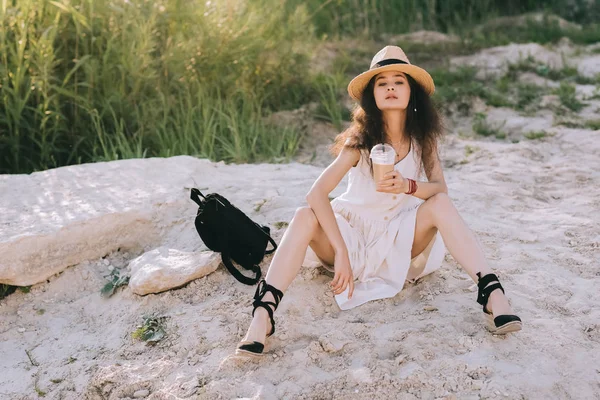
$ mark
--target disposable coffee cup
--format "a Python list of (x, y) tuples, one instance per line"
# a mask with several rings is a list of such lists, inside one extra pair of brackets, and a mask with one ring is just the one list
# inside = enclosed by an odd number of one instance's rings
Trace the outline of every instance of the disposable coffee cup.
[(383, 143), (376, 145), (371, 149), (370, 156), (373, 165), (374, 179), (378, 183), (383, 179), (386, 173), (394, 170), (394, 168), (396, 153), (393, 147), (388, 144)]

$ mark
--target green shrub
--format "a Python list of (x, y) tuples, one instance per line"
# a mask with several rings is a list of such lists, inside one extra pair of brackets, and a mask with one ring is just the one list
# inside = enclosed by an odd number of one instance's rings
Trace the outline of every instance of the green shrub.
[(506, 138), (506, 135), (500, 131), (501, 127), (505, 124), (496, 125), (490, 124), (487, 120), (487, 115), (483, 113), (477, 113), (474, 118), (472, 128), (474, 132), (485, 137), (494, 136), (500, 139)]
[(15, 286), (4, 284), (0, 284), (0, 300), (15, 292), (17, 288), (17, 286)]
[(126, 286), (129, 282), (130, 277), (125, 275), (121, 275), (121, 270), (114, 268), (107, 277), (110, 280), (103, 287), (101, 290), (101, 295), (106, 298), (111, 297), (114, 293), (116, 289), (122, 286)]
[(530, 140), (535, 140), (543, 138), (549, 135), (544, 131), (532, 131), (524, 134), (524, 137)]
[(565, 82), (561, 82), (560, 87), (555, 90), (555, 93), (558, 95), (562, 105), (573, 111), (577, 112), (581, 110), (585, 105), (576, 98), (576, 89), (574, 85), (569, 84)]
[(166, 317), (164, 317), (153, 315), (148, 316), (144, 316), (142, 325), (139, 325), (136, 330), (132, 334), (132, 338), (145, 341), (151, 344), (154, 344), (164, 338), (166, 334), (164, 324)]
[(592, 130), (600, 130), (600, 119), (595, 119), (597, 120), (589, 120), (585, 122), (585, 127)]

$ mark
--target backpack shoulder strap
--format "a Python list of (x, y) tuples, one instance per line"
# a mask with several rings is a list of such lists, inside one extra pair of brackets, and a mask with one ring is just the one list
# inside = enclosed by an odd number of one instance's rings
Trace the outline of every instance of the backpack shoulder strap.
[(205, 199), (207, 198), (201, 193), (201, 191), (196, 188), (192, 188), (191, 191), (190, 198), (196, 203), (200, 206), (202, 205), (202, 200), (200, 200), (200, 196)]
[(263, 226), (260, 225), (255, 222), (254, 221), (255, 224), (263, 234), (267, 236), (268, 241), (272, 244), (273, 248), (270, 250), (265, 251), (265, 254), (270, 254), (274, 252), (277, 248), (277, 244), (276, 243), (270, 235), (270, 229), (267, 225)]
[(227, 253), (221, 253), (223, 263), (230, 273), (240, 282), (247, 285), (254, 285), (260, 280), (261, 276), (261, 271), (259, 265), (254, 265), (249, 269), (255, 273), (255, 278), (244, 276), (233, 264), (231, 259)]

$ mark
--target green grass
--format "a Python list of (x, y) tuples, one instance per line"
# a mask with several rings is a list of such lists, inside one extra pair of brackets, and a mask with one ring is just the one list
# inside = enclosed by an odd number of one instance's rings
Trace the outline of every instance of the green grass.
[(579, 119), (567, 116), (565, 117), (559, 117), (555, 118), (554, 123), (554, 125), (558, 125), (574, 129), (584, 128), (585, 124)]
[(585, 122), (585, 127), (592, 130), (600, 130), (600, 119), (595, 119), (597, 120), (589, 120)]
[[(533, 11), (546, 11), (563, 16), (572, 21), (585, 24), (594, 23), (600, 19), (600, 5), (582, 0), (575, 0), (576, 6), (564, 0), (533, 0), (513, 1), (441, 0), (420, 1), (416, 0), (370, 0), (366, 1), (348, 0), (289, 0), (285, 2), (289, 8), (303, 3), (312, 17), (317, 34), (337, 37), (346, 35), (351, 36), (366, 35), (375, 36), (385, 33), (403, 33), (411, 29), (426, 29), (447, 32), (469, 32), (473, 26), (487, 19), (503, 15), (513, 15)], [(480, 33), (486, 40), (507, 41), (522, 39), (557, 40), (562, 37), (558, 26), (547, 20), (540, 23), (519, 27), (511, 26), (508, 30), (505, 26), (484, 30)], [(598, 33), (593, 30), (578, 32), (569, 32), (573, 40), (591, 43)]]
[(284, 161), (296, 150), (300, 134), (292, 129), (284, 131), (268, 127), (261, 121), (272, 111), (292, 108), (318, 98), (309, 73), (308, 63), (315, 38), (304, 6), (287, 9), (277, 0), (263, 0), (259, 3), (160, 0), (155, 2), (130, 1), (115, 5), (107, 0), (76, 0), (66, 3), (43, 0), (24, 0), (14, 4), (5, 2), (0, 18), (0, 118), (0, 173), (23, 173), (77, 163), (130, 158), (188, 154), (233, 162)]
[(488, 137), (493, 136), (499, 139), (504, 139), (507, 135), (500, 130), (504, 124), (492, 124), (487, 121), (487, 115), (484, 113), (477, 113), (474, 118), (472, 128), (475, 133), (482, 136)]
[(600, 75), (596, 77), (587, 77), (580, 75), (576, 67), (566, 64), (570, 61), (568, 59), (564, 59), (565, 66), (559, 69), (554, 68), (535, 59), (531, 55), (517, 62), (509, 65), (508, 73), (508, 77), (515, 79), (518, 77), (518, 73), (525, 72), (532, 72), (540, 76), (548, 79), (552, 81), (566, 81), (579, 84), (595, 84), (600, 82)]
[(465, 145), (465, 157), (467, 157), (472, 154), (479, 150), (480, 150), (480, 148), (476, 146)]
[(584, 108), (586, 104), (579, 101), (576, 97), (576, 91), (575, 86), (563, 81), (560, 86), (553, 92), (558, 95), (560, 100), (561, 104), (571, 110), (577, 112)]
[(0, 300), (1, 300), (9, 295), (13, 293), (17, 290), (17, 286), (15, 286), (4, 284), (0, 284)]
[(489, 95), (484, 83), (476, 79), (477, 70), (472, 67), (460, 67), (455, 70), (445, 69), (435, 69), (430, 72), (436, 84), (436, 90), (433, 96), (434, 100), (445, 110), (448, 110), (449, 106), (453, 105), (464, 114), (469, 114), (471, 110), (471, 102), (474, 97), (488, 98)]
[(549, 135), (548, 134), (548, 133), (544, 131), (532, 131), (524, 134), (524, 137), (530, 140), (536, 140), (544, 138)]
[(262, 199), (259, 203), (255, 205), (254, 210), (255, 212), (259, 212), (263, 205), (266, 204), (267, 200), (266, 199)]
[(285, 227), (289, 226), (289, 222), (285, 221), (277, 221), (279, 222), (275, 222), (274, 225), (276, 228), (277, 229), (281, 229)]
[(46, 397), (44, 396), (48, 393), (44, 391), (37, 386), (37, 382), (34, 387), (35, 392), (36, 392), (39, 397)]
[[(479, 29), (470, 32), (467, 36), (472, 48), (479, 48), (504, 45), (511, 43), (521, 43), (534, 42), (542, 44), (554, 43), (558, 42), (561, 38), (566, 37), (578, 44), (591, 44), (600, 40), (600, 24), (595, 20), (590, 20), (584, 25), (583, 29), (564, 29), (560, 27), (557, 21), (551, 18), (549, 14), (544, 14), (542, 21), (536, 21), (531, 18), (527, 19), (526, 23), (521, 25), (515, 25), (512, 21), (508, 20), (505, 24), (492, 24), (484, 25)], [(600, 13), (600, 5), (592, 5), (598, 9), (594, 12)]]
[(338, 131), (342, 131), (342, 122), (350, 120), (350, 112), (342, 104), (343, 96), (346, 96), (346, 77), (342, 72), (330, 75), (320, 74), (316, 76), (314, 85), (317, 89), (319, 101), (319, 105), (315, 117), (321, 119), (331, 122), (335, 126)]
[(540, 100), (542, 95), (549, 91), (548, 90), (536, 85), (532, 84), (526, 84), (520, 83), (516, 85), (516, 100), (515, 109), (525, 111), (532, 108), (537, 108), (537, 105)]
[(549, 89), (532, 84), (521, 83), (516, 81), (512, 71), (492, 82), (476, 79), (476, 69), (469, 67), (460, 67), (456, 71), (444, 70), (435, 70), (431, 72), (436, 82), (436, 90), (434, 97), (446, 110), (452, 103), (466, 114), (469, 114), (473, 98), (479, 97), (488, 105), (496, 107), (507, 107), (522, 111), (529, 111), (536, 108), (542, 96), (549, 93)]
[(600, 99), (600, 86), (597, 85), (594, 91), (590, 96), (585, 99), (587, 100), (595, 100)]

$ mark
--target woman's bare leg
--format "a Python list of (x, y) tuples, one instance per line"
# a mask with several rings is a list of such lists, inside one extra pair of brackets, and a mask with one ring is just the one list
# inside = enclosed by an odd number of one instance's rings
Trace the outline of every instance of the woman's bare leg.
[[(474, 234), (468, 227), (449, 198), (445, 193), (439, 193), (427, 200), (418, 208), (416, 221), (415, 234), (412, 251), (412, 257), (421, 253), (426, 247), (439, 229), (445, 244), (449, 252), (474, 281), (478, 282), (477, 272), (481, 272), (482, 276), (493, 272), (490, 268), (481, 247)], [(503, 291), (497, 289), (491, 293), (487, 307), (495, 316), (505, 314), (514, 314)]]
[[(334, 250), (317, 220), (316, 216), (310, 207), (302, 207), (297, 209), (295, 215), (284, 234), (272, 260), (265, 278), (267, 283), (284, 292), (299, 272), (307, 249), (309, 245), (321, 259), (333, 265), (334, 257)], [(272, 329), (267, 310), (259, 306), (255, 311), (253, 319), (243, 340), (264, 343), (266, 334)], [(271, 292), (267, 292), (262, 301), (275, 301)]]

